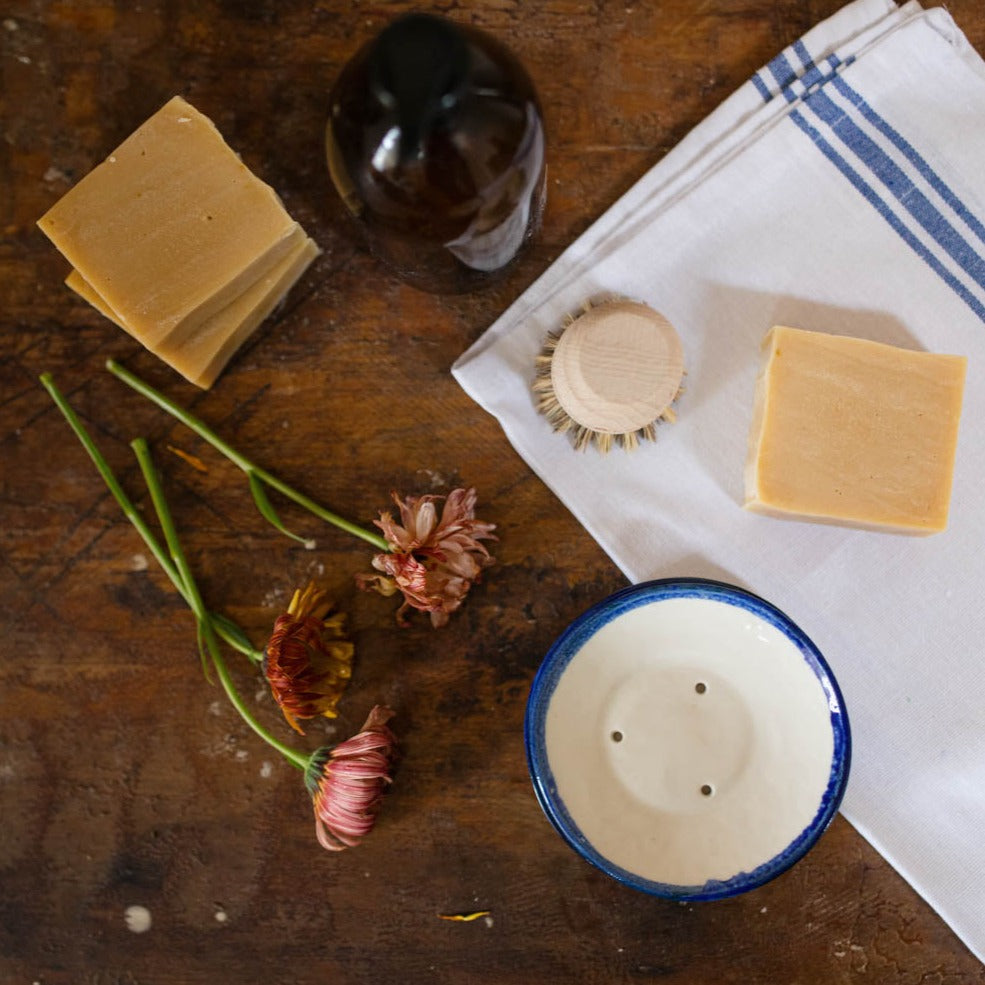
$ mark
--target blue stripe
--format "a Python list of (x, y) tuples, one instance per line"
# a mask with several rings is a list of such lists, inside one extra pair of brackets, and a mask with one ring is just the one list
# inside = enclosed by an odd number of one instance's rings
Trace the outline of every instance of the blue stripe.
[(814, 62), (806, 47), (802, 38), (795, 41), (792, 46), (794, 51), (800, 59), (805, 69), (809, 69), (814, 66)]
[[(801, 39), (793, 44), (793, 49), (800, 59), (805, 70), (802, 81), (806, 90), (812, 86), (826, 82), (833, 76), (834, 72), (825, 73), (824, 69), (816, 64)], [(825, 60), (830, 69), (836, 70), (841, 63), (837, 55), (831, 54)]]
[(919, 241), (863, 178), (832, 146), (817, 129), (810, 125), (799, 110), (794, 110), (789, 116), (795, 123), (876, 210), (913, 251), (923, 259), (965, 302), (981, 320), (985, 322), (985, 306), (956, 278), (941, 263), (927, 247)]
[(818, 66), (811, 65), (802, 77), (802, 82), (805, 89), (806, 90), (824, 81), (825, 77), (822, 71)]
[(935, 207), (892, 158), (842, 110), (837, 106), (823, 90), (817, 90), (804, 100), (804, 105), (829, 126), (849, 150), (864, 163), (918, 223), (980, 287), (985, 287), (985, 261)]
[[(783, 91), (788, 102), (793, 102), (798, 96), (788, 88), (798, 79), (797, 73), (784, 53), (780, 52), (764, 69), (771, 74), (778, 87), (778, 91)], [(802, 40), (798, 40), (792, 46), (806, 70), (800, 80), (806, 89), (829, 78), (820, 67), (816, 66)], [(777, 94), (771, 91), (759, 72), (752, 76), (752, 82), (767, 103)], [(841, 63), (836, 56), (832, 55), (827, 58), (828, 63), (833, 70)]]
[[(797, 74), (788, 60), (784, 52), (780, 52), (767, 66), (767, 68), (774, 78), (782, 91), (784, 89), (797, 79)], [(792, 93), (787, 92), (786, 96), (789, 102), (794, 98)]]
[[(855, 153), (885, 185), (917, 221), (978, 285), (985, 287), (985, 262), (887, 154), (832, 102), (828, 95), (820, 89), (804, 97), (803, 103), (828, 124), (849, 150)], [(827, 76), (818, 69), (802, 41), (797, 41), (792, 47), (806, 70), (803, 79), (805, 86), (831, 81), (857, 107), (864, 117), (893, 143), (955, 212), (985, 243), (985, 227), (963, 204), (912, 146), (847, 85), (837, 71), (842, 62), (835, 54), (829, 55), (826, 60), (832, 71)], [(810, 125), (798, 109), (790, 113), (793, 120), (897, 233), (965, 302), (985, 322), (985, 307), (906, 226), (879, 195), (815, 128)], [(788, 87), (797, 74), (782, 51), (767, 67), (790, 104), (798, 98)], [(757, 74), (758, 88), (761, 92), (766, 88)], [(846, 66), (855, 60), (853, 56), (845, 61)]]
[(868, 104), (866, 100), (839, 77), (834, 83), (837, 90), (856, 106), (862, 114), (876, 129), (890, 140), (916, 168), (927, 182), (968, 226), (984, 244), (985, 242), (985, 226), (947, 185), (912, 145)]
[(793, 43), (793, 50), (800, 59), (805, 71), (802, 77), (803, 84), (806, 89), (812, 86), (824, 78), (823, 73), (820, 68), (816, 66), (802, 39), (800, 39)]

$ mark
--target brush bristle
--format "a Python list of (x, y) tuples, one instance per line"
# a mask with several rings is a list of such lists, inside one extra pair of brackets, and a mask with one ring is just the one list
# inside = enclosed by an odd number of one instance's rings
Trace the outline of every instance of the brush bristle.
[[(535, 376), (531, 386), (536, 398), (536, 409), (544, 415), (553, 431), (562, 434), (572, 433), (572, 439), (576, 450), (585, 452), (593, 443), (600, 453), (605, 454), (617, 444), (626, 451), (632, 451), (639, 447), (640, 441), (657, 441), (657, 424), (661, 421), (676, 422), (677, 416), (671, 405), (665, 408), (656, 420), (635, 431), (615, 434), (598, 431), (578, 423), (568, 413), (557, 398), (551, 377), (551, 366), (554, 352), (565, 329), (576, 320), (570, 314), (565, 317), (562, 329), (547, 335), (540, 353), (535, 357)], [(684, 391), (683, 384), (674, 396), (671, 404), (675, 403)], [(586, 312), (592, 308), (592, 301), (586, 301), (582, 307)]]

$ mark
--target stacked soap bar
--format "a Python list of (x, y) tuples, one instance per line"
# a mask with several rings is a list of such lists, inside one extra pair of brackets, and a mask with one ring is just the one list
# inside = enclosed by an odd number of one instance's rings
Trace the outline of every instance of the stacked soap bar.
[(764, 339), (764, 360), (757, 387), (746, 472), (746, 507), (754, 511), (784, 517), (913, 534), (929, 534), (946, 529), (967, 360), (961, 356), (914, 351), (871, 341), (779, 326), (772, 329)]
[(225, 142), (212, 122), (183, 99), (176, 96), (142, 125), (107, 158), (76, 185), (39, 220), (39, 226), (74, 267), (66, 283), (101, 312), (195, 384), (209, 388), (240, 345), (270, 313), (319, 252), (318, 247), (288, 215), (275, 191), (252, 174)]

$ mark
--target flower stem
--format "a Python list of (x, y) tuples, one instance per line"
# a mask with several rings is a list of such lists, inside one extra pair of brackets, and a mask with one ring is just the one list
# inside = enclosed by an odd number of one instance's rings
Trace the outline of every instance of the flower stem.
[(255, 464), (223, 440), (202, 421), (148, 384), (111, 358), (106, 363), (106, 368), (125, 383), (169, 413), (195, 432), (245, 473), (256, 478), (321, 519), (369, 543), (381, 551), (388, 552), (390, 548), (383, 537), (353, 523), (326, 509), (310, 498)]
[(179, 541), (176, 529), (146, 442), (143, 438), (131, 442), (149, 491), (177, 571), (184, 584), (189, 603), (199, 623), (205, 644), (225, 693), (239, 714), (255, 733), (299, 769), (304, 770), (310, 758), (278, 740), (257, 721), (234, 686), (220, 649), (212, 622), (206, 610), (200, 593)]
[[(174, 586), (185, 601), (190, 604), (185, 588), (173, 564), (139, 511), (124, 491), (111, 468), (74, 411), (54, 382), (50, 373), (43, 373), (39, 379), (49, 393), (96, 467), (110, 492)], [(256, 663), (263, 659), (262, 652), (251, 646), (245, 634), (240, 627), (226, 617), (210, 612), (210, 618), (219, 636), (235, 649), (248, 657)]]

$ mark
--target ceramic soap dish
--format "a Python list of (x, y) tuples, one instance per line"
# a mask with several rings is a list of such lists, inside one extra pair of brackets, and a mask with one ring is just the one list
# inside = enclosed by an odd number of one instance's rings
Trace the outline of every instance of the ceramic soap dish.
[(849, 725), (840, 691), (823, 657), (805, 633), (775, 606), (741, 588), (701, 579), (653, 581), (623, 590), (593, 607), (572, 623), (551, 648), (535, 678), (527, 707), (525, 733), (529, 767), (538, 801), (560, 834), (581, 856), (621, 882), (654, 895), (685, 900), (707, 900), (736, 895), (766, 883), (803, 857), (830, 823), (840, 803), (848, 777), (851, 745)]

